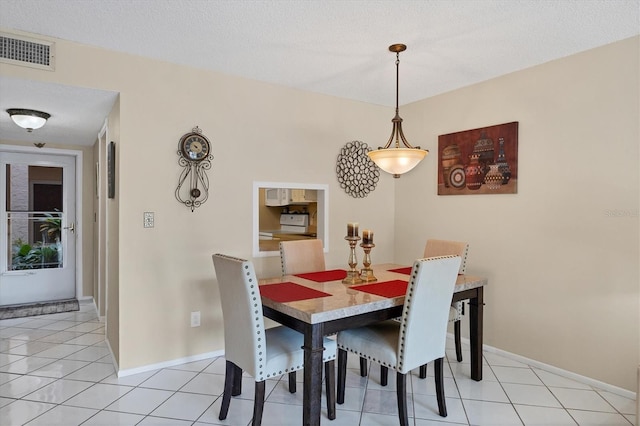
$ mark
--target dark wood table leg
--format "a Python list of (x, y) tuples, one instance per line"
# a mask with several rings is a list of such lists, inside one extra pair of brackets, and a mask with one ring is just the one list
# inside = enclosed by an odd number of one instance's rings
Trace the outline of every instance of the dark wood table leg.
[(242, 389), (242, 378), (243, 370), (239, 367), (237, 365), (233, 364), (234, 371), (232, 387), (231, 394), (233, 396), (237, 396), (241, 395)]
[(327, 400), (327, 404), (328, 418), (333, 421), (336, 417), (336, 393), (335, 370), (335, 360), (325, 362), (325, 381)]
[(469, 320), (470, 328), (471, 374), (471, 378), (476, 381), (482, 381), (482, 361), (483, 339), (483, 308), (484, 304), (483, 299), (483, 288), (479, 286), (476, 290), (476, 297), (470, 299), (469, 303), (470, 307), (470, 316)]
[(323, 352), (323, 336), (321, 324), (308, 324), (305, 330), (304, 337), (304, 374), (303, 415), (303, 426), (320, 426), (321, 410), (322, 380)]

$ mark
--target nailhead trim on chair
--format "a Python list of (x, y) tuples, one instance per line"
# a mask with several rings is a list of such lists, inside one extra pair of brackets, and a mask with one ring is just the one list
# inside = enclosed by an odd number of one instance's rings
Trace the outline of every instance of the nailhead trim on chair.
[(465, 248), (463, 256), (461, 256), (461, 261), (462, 263), (460, 269), (461, 273), (465, 273), (466, 269), (466, 263), (468, 255), (469, 247), (468, 243)]
[[(357, 352), (354, 351), (347, 347), (343, 345), (338, 345), (340, 349), (344, 349), (345, 350), (356, 354), (364, 358), (375, 362), (385, 366), (394, 370), (396, 370), (396, 366), (380, 361), (373, 357)], [(336, 357), (331, 357), (327, 359), (331, 359)]]
[[(421, 267), (421, 263), (417, 263), (417, 267), (413, 268), (413, 272), (405, 300), (406, 313), (403, 313), (403, 317), (408, 313), (411, 308), (411, 299), (413, 295), (413, 289), (418, 272), (419, 268)], [(405, 322), (403, 321), (401, 322), (400, 337), (399, 354), (398, 361), (398, 368), (401, 369), (403, 364), (404, 352), (404, 343), (406, 332), (405, 326)]]
[[(254, 303), (254, 312), (256, 316), (254, 319), (255, 327), (258, 329), (260, 328), (259, 319), (260, 321), (259, 314), (256, 292), (256, 287), (251, 276), (249, 265), (246, 260), (229, 256), (225, 256), (225, 257), (243, 262), (243, 267), (245, 271), (245, 275), (249, 277), (248, 279), (250, 290), (250, 294)], [(262, 348), (262, 344), (258, 343), (257, 348), (259, 349), (258, 356), (258, 370), (256, 373), (256, 379), (264, 378), (264, 374), (263, 367), (264, 369), (262, 354), (263, 356)], [(256, 330), (256, 341), (260, 342), (262, 341), (261, 334), (261, 330)], [(267, 378), (271, 376), (268, 374)]]
[(285, 262), (284, 258), (285, 256), (281, 245), (279, 248), (280, 253), (281, 265), (281, 273), (284, 277), (285, 273)]
[[(269, 373), (266, 376), (267, 378), (276, 377), (276, 376), (291, 372), (297, 371), (303, 369), (303, 365), (298, 365), (298, 366), (285, 369), (284, 373), (281, 371)], [(334, 354), (335, 355), (323, 356), (323, 362), (336, 359), (336, 355)]]

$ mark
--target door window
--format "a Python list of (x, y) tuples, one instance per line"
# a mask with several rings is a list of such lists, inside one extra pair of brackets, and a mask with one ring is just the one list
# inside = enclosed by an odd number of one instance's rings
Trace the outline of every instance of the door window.
[(64, 220), (64, 215), (62, 199), (63, 171), (61, 167), (48, 167), (19, 164), (6, 164), (7, 188), (6, 195), (8, 240), (7, 265), (9, 271), (58, 268), (63, 268), (61, 226)]

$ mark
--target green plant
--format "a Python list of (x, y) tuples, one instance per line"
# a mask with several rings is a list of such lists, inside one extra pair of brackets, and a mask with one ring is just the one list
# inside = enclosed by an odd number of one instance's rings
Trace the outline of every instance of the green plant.
[(35, 258), (35, 254), (31, 245), (24, 243), (20, 240), (16, 240), (13, 245), (12, 260), (12, 270), (17, 270), (34, 269), (34, 264), (36, 264), (38, 259)]
[(46, 219), (41, 223), (40, 228), (40, 232), (46, 232), (47, 236), (53, 241), (59, 241), (61, 234), (61, 216), (55, 216), (49, 213), (44, 213)]
[(16, 270), (38, 269), (47, 268), (55, 268), (59, 267), (58, 256), (58, 250), (53, 246), (46, 246), (39, 242), (32, 246), (28, 243), (24, 243), (20, 240), (16, 240), (13, 245), (12, 262), (11, 270)]
[(58, 252), (56, 248), (51, 246), (43, 246), (38, 248), (40, 256), (42, 261), (42, 267), (47, 268), (54, 268), (58, 267)]

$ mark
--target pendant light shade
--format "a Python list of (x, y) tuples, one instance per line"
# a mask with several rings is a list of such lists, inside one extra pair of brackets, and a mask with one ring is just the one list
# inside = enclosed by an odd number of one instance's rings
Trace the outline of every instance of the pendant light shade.
[(10, 116), (14, 123), (30, 132), (43, 126), (50, 117), (49, 113), (27, 109), (17, 109), (15, 108), (6, 110)]
[[(396, 178), (405, 173), (413, 169), (428, 153), (428, 151), (410, 145), (403, 134), (402, 127), (402, 119), (399, 115), (399, 104), (398, 100), (399, 84), (399, 53), (407, 49), (405, 44), (394, 44), (389, 47), (389, 50), (396, 53), (396, 111), (395, 116), (392, 120), (393, 126), (391, 135), (385, 146), (369, 152), (368, 155), (373, 162), (384, 171), (392, 174)], [(390, 147), (393, 142), (395, 147)], [(399, 146), (402, 141), (403, 147)]]
[(413, 169), (426, 155), (427, 151), (417, 148), (390, 148), (386, 149), (380, 149), (369, 152), (369, 156), (373, 162), (384, 171), (388, 173), (393, 174), (396, 178), (405, 173)]

